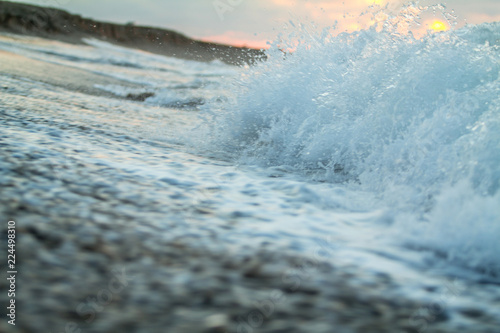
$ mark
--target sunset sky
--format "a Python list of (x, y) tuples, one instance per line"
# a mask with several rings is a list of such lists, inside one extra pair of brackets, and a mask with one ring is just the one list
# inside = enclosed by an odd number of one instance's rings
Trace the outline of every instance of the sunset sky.
[[(337, 32), (357, 30), (367, 26), (371, 20), (367, 16), (359, 17), (372, 4), (387, 6), (386, 13), (396, 14), (406, 1), (390, 0), (228, 0), (98, 0), (10, 0), (15, 1), (65, 9), (71, 12), (95, 19), (121, 23), (133, 22), (138, 25), (158, 26), (175, 30), (195, 38), (232, 44), (265, 47), (267, 42), (275, 40), (278, 33), (284, 32), (286, 23), (313, 23), (320, 28), (331, 26), (338, 20)], [(446, 2), (446, 12), (454, 10), (458, 18), (458, 27), (467, 22), (473, 24), (487, 22), (500, 21), (500, 0), (450, 0)], [(441, 30), (449, 28), (448, 23), (438, 11), (435, 18), (430, 10), (422, 19), (422, 31), (428, 29)], [(420, 1), (420, 5), (430, 5), (443, 2), (442, 0)]]

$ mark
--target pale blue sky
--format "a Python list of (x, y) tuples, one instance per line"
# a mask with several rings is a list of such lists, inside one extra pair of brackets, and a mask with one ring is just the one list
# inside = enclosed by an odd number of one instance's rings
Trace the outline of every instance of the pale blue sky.
[[(98, 0), (12, 0), (10, 1), (21, 2), (60, 8), (87, 17), (120, 23), (133, 21), (137, 24), (162, 27), (176, 30), (192, 37), (225, 42), (254, 45), (264, 45), (266, 40), (273, 40), (286, 22), (290, 20), (296, 22), (313, 22), (323, 27), (332, 25), (335, 19), (340, 20), (339, 29), (350, 30), (355, 29), (359, 14), (371, 3), (387, 4), (393, 13), (406, 1), (401, 0), (264, 0)], [(473, 24), (484, 22), (500, 21), (500, 0), (450, 0), (446, 2), (448, 11), (454, 9), (461, 19), (461, 25), (464, 19)], [(425, 5), (444, 2), (443, 0), (427, 1), (419, 1)], [(347, 18), (342, 17), (348, 12)]]

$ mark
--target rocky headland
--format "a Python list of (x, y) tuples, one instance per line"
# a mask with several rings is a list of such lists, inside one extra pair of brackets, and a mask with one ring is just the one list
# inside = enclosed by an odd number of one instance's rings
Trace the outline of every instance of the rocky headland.
[(122, 25), (113, 23), (101, 22), (71, 14), (63, 10), (9, 2), (0, 0), (0, 31), (29, 35), (60, 40), (75, 43), (83, 43), (82, 38), (93, 38), (109, 42), (117, 45), (136, 48), (158, 54), (192, 60), (203, 61), (219, 60), (232, 65), (239, 65), (252, 64), (257, 61), (265, 59), (264, 51), (250, 48), (225, 45), (194, 40), (174, 31), (151, 27), (137, 26), (132, 24)]

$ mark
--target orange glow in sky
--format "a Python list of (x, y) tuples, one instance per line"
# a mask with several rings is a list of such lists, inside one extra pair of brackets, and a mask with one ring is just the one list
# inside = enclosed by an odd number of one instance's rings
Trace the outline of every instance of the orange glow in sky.
[(431, 29), (435, 31), (444, 31), (448, 30), (448, 28), (446, 24), (440, 21), (436, 20), (430, 26)]
[[(333, 35), (344, 32), (353, 32), (375, 26), (380, 29), (387, 20), (400, 34), (406, 34), (411, 31), (415, 37), (419, 38), (425, 36), (429, 30), (435, 32), (446, 31), (450, 29), (448, 24), (432, 16), (440, 14), (430, 10), (423, 10), (416, 6), (402, 7), (400, 2), (392, 0), (355, 0), (340, 2), (340, 0), (333, 1), (323, 0), (309, 1), (287, 0), (269, 0), (273, 5), (278, 6), (284, 11), (292, 15), (284, 15), (275, 21), (279, 30), (283, 32), (284, 38), (303, 22), (306, 26), (311, 21), (317, 28), (319, 33), (323, 27), (332, 26), (336, 23), (336, 29), (332, 30)], [(269, 37), (266, 41), (267, 33), (255, 35), (233, 29), (217, 35), (203, 36), (204, 41), (215, 41), (240, 46), (246, 46), (258, 48), (268, 48), (267, 41), (273, 42), (277, 40)], [(309, 31), (313, 36), (315, 31)], [(289, 22), (293, 22), (291, 28)]]

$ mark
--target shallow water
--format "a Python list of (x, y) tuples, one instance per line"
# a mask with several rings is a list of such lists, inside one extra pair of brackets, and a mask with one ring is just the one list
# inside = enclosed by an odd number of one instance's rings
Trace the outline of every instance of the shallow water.
[[(346, 266), (353, 265), (392, 276), (407, 295), (418, 298), (422, 285), (442, 285), (446, 279), (458, 278), (458, 284), (480, 282), (474, 292), (461, 292), (459, 304), (472, 304), (487, 309), (489, 303), (481, 291), (493, 298), (490, 287), (498, 284), (500, 244), (500, 143), (499, 74), (498, 24), (487, 24), (454, 34), (432, 36), (419, 40), (373, 31), (320, 40), (284, 59), (274, 54), (268, 62), (253, 68), (235, 68), (219, 63), (201, 63), (168, 58), (92, 40), (85, 46), (10, 35), (0, 35), (0, 49), (46, 62), (71, 67), (141, 85), (141, 89), (95, 82), (95, 87), (120, 97), (147, 92), (156, 94), (142, 103), (82, 94), (16, 76), (1, 75), (2, 116), (16, 118), (15, 112), (22, 112), (28, 123), (2, 127), (2, 137), (17, 141), (22, 150), (32, 150), (50, 160), (55, 177), (71, 180), (71, 166), (77, 163), (99, 166), (104, 171), (168, 188), (169, 193), (150, 191), (160, 204), (171, 205), (178, 219), (190, 227), (171, 237), (189, 237), (192, 227), (217, 233), (220, 240), (238, 247), (265, 243), (282, 251), (297, 252)], [(210, 243), (209, 237), (195, 240)]]

